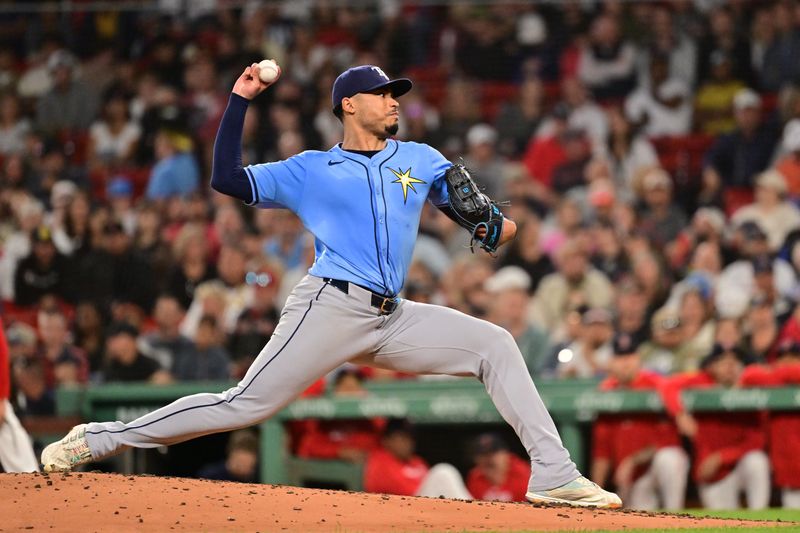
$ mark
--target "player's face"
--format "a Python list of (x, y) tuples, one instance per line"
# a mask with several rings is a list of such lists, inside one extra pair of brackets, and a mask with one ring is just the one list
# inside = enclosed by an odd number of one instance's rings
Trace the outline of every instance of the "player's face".
[(392, 95), (388, 88), (382, 88), (368, 93), (359, 93), (353, 97), (356, 111), (354, 116), (362, 127), (379, 137), (384, 139), (397, 133), (399, 126), (399, 103)]

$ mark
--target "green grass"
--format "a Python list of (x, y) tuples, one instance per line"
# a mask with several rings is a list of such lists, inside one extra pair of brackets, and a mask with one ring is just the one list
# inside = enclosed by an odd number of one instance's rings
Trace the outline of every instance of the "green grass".
[[(702, 517), (706, 516), (710, 517), (749, 520), (757, 520), (791, 522), (799, 522), (796, 524), (788, 524), (778, 527), (757, 526), (738, 528), (721, 528), (717, 527), (709, 528), (649, 529), (624, 529), (624, 533), (753, 533), (800, 533), (800, 509), (789, 509), (776, 508), (755, 511), (749, 510), (712, 511), (704, 509), (692, 509), (681, 512)], [(534, 530), (520, 530), (512, 533), (541, 533)], [(599, 530), (591, 533), (619, 533), (619, 531)]]

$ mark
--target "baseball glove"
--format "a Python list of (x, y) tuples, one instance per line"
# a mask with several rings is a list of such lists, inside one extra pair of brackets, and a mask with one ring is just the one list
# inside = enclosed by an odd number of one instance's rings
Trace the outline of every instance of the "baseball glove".
[(449, 206), (454, 216), (452, 218), (471, 233), (470, 249), (476, 243), (481, 248), (490, 253), (494, 253), (498, 247), (502, 231), (504, 216), (495, 202), (479, 190), (468, 170), (463, 164), (453, 164), (445, 173), (449, 197)]

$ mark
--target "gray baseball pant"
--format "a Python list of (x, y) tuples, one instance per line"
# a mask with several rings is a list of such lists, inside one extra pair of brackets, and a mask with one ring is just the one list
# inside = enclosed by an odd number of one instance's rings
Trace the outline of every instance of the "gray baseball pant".
[(556, 428), (537, 391), (511, 334), (495, 325), (449, 308), (403, 300), (392, 315), (381, 315), (371, 304), (371, 293), (351, 283), (348, 294), (309, 274), (294, 289), (287, 301), (273, 336), (253, 363), (240, 383), (223, 393), (203, 393), (185, 397), (129, 423), (113, 422), (88, 424), (86, 435), (93, 457), (97, 459), (118, 453), (129, 447), (148, 448), (179, 443), (203, 435), (251, 426), (271, 417), (294, 399), (318, 378), (346, 362), (355, 361), (404, 372), (476, 376), (485, 386), (499, 412), (515, 430), (531, 458), (533, 475), (528, 488), (535, 491), (550, 489), (572, 481), (580, 475), (560, 439)]

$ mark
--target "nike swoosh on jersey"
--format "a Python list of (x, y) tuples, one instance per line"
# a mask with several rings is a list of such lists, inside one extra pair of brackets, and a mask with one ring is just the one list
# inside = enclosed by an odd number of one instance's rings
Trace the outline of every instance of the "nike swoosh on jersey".
[(332, 166), (340, 164), (344, 162), (345, 161), (334, 161), (330, 160), (329, 162), (328, 160), (328, 166)]

